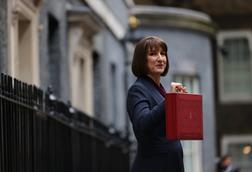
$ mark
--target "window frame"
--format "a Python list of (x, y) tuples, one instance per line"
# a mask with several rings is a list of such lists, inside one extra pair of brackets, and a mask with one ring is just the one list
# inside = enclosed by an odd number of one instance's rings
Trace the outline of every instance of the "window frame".
[[(252, 135), (250, 134), (246, 134), (248, 135), (224, 135), (221, 139), (221, 155), (223, 156), (230, 153), (228, 151), (228, 146), (231, 144), (245, 144), (250, 143), (252, 146)], [(244, 166), (244, 163), (238, 163), (239, 167), (243, 164)], [(233, 156), (234, 158), (234, 155), (230, 155)], [(252, 154), (251, 151), (250, 154)]]
[[(94, 116), (93, 111), (93, 89), (92, 85), (93, 81), (93, 70), (92, 72), (93, 61), (91, 53), (92, 51), (91, 45), (87, 42), (84, 44), (75, 45), (78, 47), (73, 50), (73, 53), (71, 57), (70, 67), (71, 83), (71, 99), (74, 106), (80, 110), (81, 110), (90, 116)], [(85, 43), (85, 38), (81, 38)], [(84, 61), (83, 65), (81, 65), (81, 61)], [(79, 77), (83, 78), (81, 79), (81, 81)]]
[[(39, 63), (38, 32), (38, 7), (33, 6), (26, 2), (20, 1), (22, 0), (18, 0), (11, 3), (12, 2), (9, 3), (10, 7), (9, 16), (10, 22), (8, 23), (8, 27), (10, 31), (8, 36), (9, 41), (8, 48), (9, 53), (8, 66), (8, 70), (9, 74), (19, 79), (23, 79), (21, 80), (30, 84), (32, 84), (39, 85), (40, 81), (38, 80), (40, 79), (39, 74)], [(19, 31), (18, 33), (19, 25), (19, 21), (22, 21), (18, 18), (20, 17), (24, 17), (23, 18), (30, 22), (29, 30), (30, 38), (30, 44), (31, 46), (29, 50), (32, 51), (28, 54), (30, 54), (31, 67), (30, 68), (31, 72), (31, 76), (25, 76), (25, 75), (21, 73), (20, 74), (21, 70), (19, 67), (20, 58), (18, 53), (17, 51), (19, 48), (18, 39), (19, 41)]]
[[(217, 56), (218, 80), (218, 84), (219, 98), (220, 102), (225, 104), (234, 103), (247, 103), (252, 101), (252, 91), (249, 93), (225, 93), (224, 90), (224, 83), (223, 81), (224, 75), (222, 71), (223, 67), (224, 69), (223, 62), (223, 58), (224, 58), (221, 52), (222, 51), (218, 51)], [(252, 32), (248, 30), (232, 30), (228, 31), (220, 31), (217, 35), (217, 41), (218, 47), (223, 47), (224, 42), (226, 39), (239, 38), (245, 38), (248, 40), (250, 56), (251, 76), (252, 78)]]
[(242, 143), (247, 142), (245, 143), (250, 142), (252, 145), (252, 135), (224, 135), (221, 140), (221, 154), (224, 155), (228, 153), (228, 145), (234, 143)]
[[(193, 157), (191, 166), (193, 171), (194, 172), (199, 172), (203, 171), (203, 167), (202, 166), (203, 162), (202, 157), (203, 159), (203, 150), (202, 152), (203, 145), (201, 141), (182, 141), (182, 143), (184, 154), (184, 162), (186, 161), (185, 157)], [(190, 84), (192, 84), (192, 88), (191, 86), (193, 92), (191, 93), (199, 94), (201, 90), (201, 85), (200, 80), (201, 82), (200, 76), (196, 74), (188, 74), (178, 73), (174, 73), (172, 76), (172, 80), (176, 82), (182, 82), (177, 80), (176, 79), (176, 78), (181, 80), (181, 79), (185, 81), (190, 81)], [(189, 149), (185, 147), (187, 143), (191, 144), (189, 145), (191, 149)], [(183, 82), (184, 86), (186, 86)], [(186, 169), (186, 165), (185, 163), (185, 167)], [(194, 85), (197, 84), (197, 86)], [(188, 91), (190, 91), (189, 89)], [(194, 83), (195, 82), (197, 83)]]

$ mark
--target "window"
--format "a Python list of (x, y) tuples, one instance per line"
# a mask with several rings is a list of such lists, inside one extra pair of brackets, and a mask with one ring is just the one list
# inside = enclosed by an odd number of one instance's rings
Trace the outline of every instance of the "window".
[[(182, 143), (184, 154), (184, 159), (185, 171), (190, 172), (202, 172), (202, 145), (201, 141), (182, 141)], [(188, 92), (193, 93), (199, 93), (200, 91), (200, 89), (199, 78), (195, 76), (179, 75), (174, 75), (173, 77), (173, 81), (182, 83), (185, 87), (187, 87)]]
[(59, 27), (59, 23), (57, 19), (54, 16), (49, 14), (48, 17), (48, 59), (48, 70), (49, 84), (52, 86), (53, 92), (57, 97), (60, 97), (62, 95), (60, 94), (61, 88), (61, 79), (60, 81), (61, 75), (61, 59), (60, 46), (59, 44), (60, 40)]
[(72, 100), (73, 106), (81, 110), (89, 115), (93, 115), (93, 91), (92, 87), (93, 79), (92, 61), (91, 48), (87, 45), (81, 43), (75, 50), (74, 57), (73, 55), (73, 60), (70, 67), (71, 67), (72, 91)]
[(21, 80), (30, 84), (34, 84), (39, 85), (39, 76), (38, 53), (38, 15), (37, 8), (28, 4), (32, 2), (25, 3), (19, 0), (14, 2), (12, 5), (11, 21), (9, 26), (10, 30), (9, 40), (10, 44), (9, 52), (10, 56), (9, 65), (9, 73), (13, 76)]
[[(98, 54), (93, 54), (94, 45), (93, 41), (97, 32), (101, 29), (100, 25), (96, 22), (95, 17), (92, 13), (88, 13), (85, 11), (82, 12), (74, 10), (73, 11), (69, 10), (67, 15), (68, 25), (68, 43), (69, 71), (70, 79), (71, 99), (73, 106), (74, 106), (91, 116), (94, 116), (94, 109), (97, 108), (93, 106), (100, 97), (99, 97), (102, 90), (97, 91), (97, 89), (100, 89), (100, 83), (97, 83), (97, 79), (94, 83), (94, 76), (99, 78), (99, 66), (100, 60)], [(101, 110), (97, 109), (95, 112), (100, 114)], [(101, 108), (101, 103), (98, 108)], [(99, 94), (95, 96), (94, 94)], [(96, 84), (96, 86), (93, 85)]]
[(231, 155), (235, 166), (239, 167), (241, 172), (251, 172), (252, 170), (252, 135), (234, 135), (230, 136), (224, 136), (222, 139), (222, 155), (229, 154)]
[(112, 112), (112, 122), (111, 120), (112, 124), (110, 125), (115, 125), (116, 121), (117, 122), (118, 115), (118, 111), (117, 109), (118, 105), (117, 96), (118, 98), (117, 92), (118, 88), (116, 87), (118, 87), (116, 74), (117, 74), (117, 71), (116, 64), (112, 63), (111, 65), (110, 63), (110, 68), (111, 84), (111, 92), (110, 90), (112, 97), (111, 96), (112, 102), (111, 106)]
[(69, 52), (69, 61), (70, 77), (71, 97), (72, 105), (78, 109), (86, 113), (91, 116), (93, 116), (93, 62), (91, 42), (87, 38), (84, 34), (84, 32), (83, 28), (74, 25), (69, 28), (69, 47), (70, 45)]
[(93, 57), (93, 92), (94, 102), (93, 102), (95, 106), (94, 110), (94, 114), (97, 119), (101, 119), (103, 114), (102, 113), (102, 102), (101, 98), (102, 94), (102, 90), (101, 79), (102, 79), (101, 72), (101, 62), (100, 55), (97, 51), (93, 51), (92, 55)]
[(220, 49), (218, 57), (219, 84), (220, 98), (221, 102), (244, 102), (252, 100), (252, 61), (251, 57), (252, 43), (251, 45), (252, 37), (252, 33), (248, 31), (230, 31), (226, 32), (220, 32), (218, 35), (218, 42)]

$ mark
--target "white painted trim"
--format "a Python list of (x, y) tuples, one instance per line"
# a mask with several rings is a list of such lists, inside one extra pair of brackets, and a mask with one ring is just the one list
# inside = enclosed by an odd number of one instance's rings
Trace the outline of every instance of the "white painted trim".
[(114, 15), (104, 2), (105, 1), (99, 0), (87, 0), (84, 2), (87, 2), (90, 7), (101, 17), (108, 26), (118, 39), (122, 39), (125, 35), (126, 34), (126, 30), (120, 22)]
[[(192, 156), (193, 158), (192, 163), (191, 165), (194, 171), (195, 172), (202, 172), (203, 170), (203, 160), (202, 145), (202, 141), (184, 141), (181, 143), (188, 143), (192, 145), (191, 149), (187, 149), (183, 148), (184, 150), (184, 158), (188, 155)], [(188, 91), (192, 91), (195, 93), (199, 93), (200, 91), (199, 85), (200, 83), (199, 78), (195, 75), (190, 76), (182, 74), (175, 74), (172, 79), (173, 80), (176, 82), (182, 82), (184, 79), (184, 83), (183, 83), (188, 89)], [(186, 169), (186, 166), (185, 167)]]
[[(182, 141), (184, 156), (184, 160), (185, 162), (185, 158), (189, 156), (189, 158), (192, 157), (191, 164), (190, 164), (193, 170), (193, 172), (202, 172), (203, 168), (202, 166), (203, 164), (202, 156), (203, 158), (202, 149), (202, 141)], [(185, 146), (185, 144), (190, 144), (191, 146), (191, 148), (187, 149), (183, 146)], [(186, 171), (186, 167), (185, 165), (185, 169)]]
[[(91, 44), (88, 40), (87, 36), (85, 36), (85, 31), (82, 27), (77, 25), (73, 26), (70, 25), (68, 33), (69, 49), (68, 48), (69, 63), (70, 81), (71, 79), (70, 85), (71, 99), (73, 106), (74, 106), (80, 110), (91, 116), (95, 115), (94, 114), (93, 103), (93, 70), (92, 65), (93, 67), (92, 49)], [(84, 64), (83, 68), (85, 73), (81, 73), (81, 71), (79, 65), (80, 59), (83, 59), (85, 63)], [(83, 78), (83, 80), (80, 80), (79, 76)]]
[[(219, 78), (218, 85), (220, 96), (220, 101), (223, 103), (233, 103), (231, 102), (242, 103), (251, 102), (252, 98), (252, 93), (250, 94), (239, 94), (241, 93), (235, 94), (236, 93), (227, 95), (225, 94), (223, 89), (224, 87), (223, 84), (223, 74), (221, 69), (223, 66), (223, 57), (219, 50), (218, 52), (217, 59), (218, 74)], [(230, 38), (239, 38), (244, 37), (248, 39), (250, 52), (250, 63), (252, 68), (252, 32), (249, 30), (230, 30), (228, 31), (221, 31), (217, 33), (217, 39), (218, 47), (222, 47), (225, 39)]]
[(37, 11), (33, 9), (26, 5), (23, 1), (19, 0), (15, 0), (17, 1), (11, 1), (10, 6), (10, 22), (8, 23), (8, 27), (10, 31), (9, 34), (9, 43), (8, 47), (9, 51), (8, 68), (8, 70), (9, 74), (13, 76), (13, 77), (20, 76), (20, 74), (18, 70), (16, 65), (18, 64), (19, 60), (17, 49), (18, 49), (18, 27), (19, 18), (21, 15), (25, 18), (30, 21), (31, 25), (30, 27), (31, 31), (31, 41), (32, 41), (30, 49), (31, 53), (31, 61), (32, 59), (31, 65), (32, 63), (31, 70), (31, 77), (33, 78), (29, 78), (30, 84), (34, 84), (38, 86), (39, 84), (39, 67), (38, 46), (38, 15)]
[(221, 154), (224, 155), (228, 153), (228, 145), (230, 144), (239, 143), (237, 144), (242, 143), (251, 143), (252, 145), (252, 135), (229, 135), (227, 136), (223, 136), (223, 138), (221, 140)]

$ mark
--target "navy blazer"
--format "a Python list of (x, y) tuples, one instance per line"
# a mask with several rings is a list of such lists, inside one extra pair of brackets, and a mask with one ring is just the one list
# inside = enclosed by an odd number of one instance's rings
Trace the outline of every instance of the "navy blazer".
[[(154, 85), (153, 81), (146, 77), (139, 77), (131, 87), (128, 91), (127, 100), (127, 110), (131, 121), (133, 126), (134, 133), (137, 139), (138, 145), (138, 151), (137, 153), (139, 157), (158, 155), (163, 154), (167, 154), (168, 159), (174, 160), (174, 158), (182, 170), (183, 166), (183, 153), (180, 141), (178, 140), (170, 140), (166, 139), (165, 134), (165, 99)], [(170, 166), (177, 165), (173, 163)]]

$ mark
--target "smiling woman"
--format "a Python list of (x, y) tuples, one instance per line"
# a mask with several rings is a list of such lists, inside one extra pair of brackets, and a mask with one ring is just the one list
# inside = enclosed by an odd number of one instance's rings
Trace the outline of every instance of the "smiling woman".
[[(136, 44), (132, 64), (132, 72), (138, 78), (128, 91), (127, 104), (127, 110), (133, 126), (134, 133), (137, 139), (138, 144), (138, 148), (136, 157), (132, 167), (132, 172), (149, 172), (153, 171), (158, 172), (166, 171), (177, 172), (184, 172), (183, 153), (181, 144), (179, 140), (169, 140), (165, 138), (165, 109), (164, 104), (166, 91), (160, 82), (161, 76), (165, 76), (168, 72), (169, 66), (169, 62), (167, 52), (167, 45), (163, 40), (157, 37), (152, 36), (150, 37), (145, 37)], [(181, 85), (176, 84), (171, 86), (176, 88), (171, 91), (178, 92), (177, 88), (182, 92), (187, 90)]]
[(158, 45), (154, 45), (154, 46), (149, 47), (147, 53), (147, 63), (148, 73), (147, 75), (151, 78), (158, 84), (160, 84), (159, 81), (160, 76), (165, 72), (167, 61), (168, 63), (168, 60), (166, 50), (167, 52), (166, 47), (162, 47), (161, 44), (159, 48)]
[[(164, 76), (168, 73), (169, 65), (169, 63), (167, 53), (167, 46), (165, 42), (159, 38), (158, 37), (150, 36), (152, 37), (148, 37), (144, 38), (137, 43), (134, 53), (134, 55), (132, 63), (132, 71), (135, 76), (138, 77), (148, 74), (148, 65), (146, 64), (148, 60), (149, 59), (155, 54), (157, 55), (161, 50), (164, 55), (161, 56), (165, 56), (166, 62), (165, 68), (162, 74), (160, 75)], [(148, 59), (147, 57), (148, 55), (149, 57)]]

